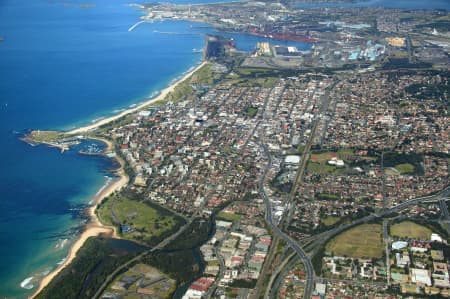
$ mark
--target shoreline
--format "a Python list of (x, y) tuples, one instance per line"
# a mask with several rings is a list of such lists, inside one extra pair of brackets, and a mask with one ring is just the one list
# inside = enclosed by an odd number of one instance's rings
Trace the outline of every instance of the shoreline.
[[(39, 286), (29, 297), (31, 299), (36, 297), (60, 272), (74, 260), (78, 252), (89, 237), (97, 236), (101, 234), (105, 234), (118, 239), (118, 235), (115, 227), (104, 225), (100, 222), (95, 213), (95, 211), (99, 204), (108, 196), (114, 192), (120, 190), (127, 184), (129, 179), (126, 175), (123, 169), (124, 165), (122, 159), (117, 159), (121, 166), (116, 172), (118, 174), (119, 178), (112, 181), (98, 194), (93, 197), (93, 204), (89, 207), (87, 209), (90, 221), (86, 225), (84, 231), (80, 234), (72, 245), (67, 256), (62, 264), (41, 279)], [(102, 139), (102, 141), (107, 143), (108, 147), (112, 146), (110, 142)]]
[[(108, 196), (114, 192), (122, 189), (130, 181), (124, 170), (125, 163), (117, 154), (114, 159), (119, 162), (120, 168), (115, 171), (118, 179), (112, 181), (98, 194), (94, 195), (93, 199), (93, 203), (87, 210), (89, 217), (89, 221), (86, 225), (84, 230), (72, 245), (66, 258), (62, 264), (41, 279), (38, 287), (28, 298), (33, 299), (66, 267), (74, 260), (78, 252), (89, 237), (97, 236), (101, 234), (107, 234), (112, 237), (119, 238), (115, 227), (103, 225), (99, 220), (95, 212), (99, 204)], [(202, 61), (201, 63), (186, 73), (179, 79), (163, 90), (156, 96), (135, 107), (125, 110), (118, 114), (98, 121), (93, 124), (82, 127), (64, 133), (74, 135), (88, 132), (96, 129), (101, 126), (109, 123), (130, 114), (140, 110), (154, 103), (162, 100), (180, 84), (190, 77), (208, 62)], [(114, 148), (111, 141), (100, 137), (88, 137), (91, 139), (95, 139), (106, 143), (106, 147), (103, 153), (114, 152)]]
[(202, 61), (202, 62), (186, 73), (179, 79), (164, 89), (156, 96), (140, 104), (135, 107), (127, 109), (117, 114), (100, 120), (90, 125), (83, 126), (70, 131), (64, 132), (68, 135), (74, 135), (86, 133), (90, 131), (94, 130), (101, 126), (121, 118), (127, 115), (138, 111), (152, 104), (162, 100), (180, 84), (193, 75), (197, 71), (205, 65), (207, 64), (207, 61)]

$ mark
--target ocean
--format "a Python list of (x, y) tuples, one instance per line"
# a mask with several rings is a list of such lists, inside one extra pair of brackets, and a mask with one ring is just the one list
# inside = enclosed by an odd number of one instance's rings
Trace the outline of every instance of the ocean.
[[(213, 32), (212, 28), (181, 21), (168, 21), (141, 24), (129, 33), (129, 28), (138, 21), (141, 13), (126, 0), (91, 0), (92, 6), (84, 6), (81, 0), (64, 1), (54, 0), (1, 0), (0, 5), (0, 71), (0, 155), (1, 159), (0, 178), (0, 298), (26, 298), (38, 284), (39, 279), (62, 262), (84, 221), (81, 211), (102, 187), (112, 179), (112, 161), (105, 158), (79, 155), (76, 148), (61, 154), (57, 149), (44, 146), (32, 147), (19, 139), (28, 129), (51, 129), (68, 130), (114, 114), (155, 94), (201, 61), (201, 54), (192, 49), (201, 49), (204, 44), (204, 34)], [(233, 35), (240, 50), (251, 51), (257, 42), (265, 39), (247, 35)], [(288, 43), (302, 49), (308, 49), (311, 45), (300, 43)], [(163, 34), (158, 32), (187, 33), (182, 35)], [(193, 3), (217, 2), (215, 0), (201, 0)], [(187, 0), (177, 0), (176, 3), (192, 3)]]
[[(26, 298), (38, 284), (39, 278), (55, 268), (65, 257), (84, 219), (79, 215), (82, 208), (110, 178), (111, 161), (103, 158), (79, 155), (75, 149), (62, 154), (56, 149), (43, 146), (32, 147), (18, 139), (27, 129), (59, 129), (66, 130), (118, 112), (132, 104), (140, 101), (168, 85), (170, 81), (200, 62), (201, 54), (192, 52), (192, 48), (203, 48), (203, 38), (200, 32), (192, 32), (187, 22), (161, 22), (154, 24), (142, 24), (130, 33), (127, 29), (139, 20), (140, 12), (133, 7), (126, 6), (127, 1), (94, 0), (95, 7), (80, 7), (81, 1), (43, 1), (8, 0), (0, 2), (0, 36), (5, 40), (0, 43), (0, 155), (3, 159), (0, 177), (0, 298)], [(183, 37), (156, 33), (152, 30), (194, 33)]]

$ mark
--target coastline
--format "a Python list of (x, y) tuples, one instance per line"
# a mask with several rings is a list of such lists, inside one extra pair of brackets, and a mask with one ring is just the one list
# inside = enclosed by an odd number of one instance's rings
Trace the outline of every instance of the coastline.
[[(108, 196), (114, 192), (119, 190), (127, 184), (129, 179), (126, 175), (123, 169), (123, 162), (119, 158), (118, 160), (121, 166), (117, 173), (120, 177), (118, 179), (114, 180), (98, 194), (94, 196), (93, 205), (88, 208), (88, 213), (90, 221), (86, 226), (84, 230), (73, 244), (70, 249), (69, 253), (64, 262), (46, 276), (39, 282), (39, 286), (29, 298), (35, 298), (62, 270), (72, 262), (81, 248), (88, 238), (102, 234), (108, 235), (112, 237), (118, 238), (117, 232), (115, 227), (103, 225), (98, 219), (95, 213), (95, 211), (99, 204)], [(107, 142), (109, 148), (111, 146), (109, 142)]]
[[(95, 211), (99, 204), (108, 196), (114, 192), (119, 190), (128, 184), (129, 179), (124, 170), (124, 161), (116, 155), (115, 159), (120, 163), (120, 167), (116, 172), (119, 178), (113, 181), (98, 194), (94, 196), (93, 205), (88, 208), (88, 213), (90, 220), (85, 229), (73, 244), (70, 249), (69, 254), (62, 264), (48, 274), (39, 282), (39, 287), (28, 297), (33, 299), (67, 266), (73, 261), (80, 249), (89, 237), (97, 236), (101, 234), (106, 234), (112, 237), (119, 237), (115, 227), (103, 225), (96, 216)], [(129, 114), (133, 113), (142, 109), (149, 105), (162, 100), (181, 83), (190, 77), (203, 66), (207, 64), (206, 60), (202, 62), (190, 71), (186, 73), (178, 80), (163, 90), (155, 97), (135, 107), (125, 110), (118, 114), (98, 121), (93, 124), (78, 128), (65, 133), (75, 135), (89, 132), (101, 126), (109, 123)], [(106, 139), (97, 137), (91, 137), (107, 144), (105, 152), (112, 152), (114, 149), (112, 142)]]
[(161, 91), (160, 94), (153, 98), (152, 98), (137, 106), (123, 111), (116, 115), (102, 119), (98, 121), (93, 124), (71, 130), (65, 133), (69, 135), (74, 135), (86, 133), (95, 129), (101, 126), (109, 123), (125, 116), (132, 113), (139, 111), (147, 106), (162, 100), (171, 92), (182, 82), (189, 78), (194, 73), (202, 67), (208, 63), (205, 61), (203, 61), (193, 69), (185, 74), (178, 80), (166, 88)]

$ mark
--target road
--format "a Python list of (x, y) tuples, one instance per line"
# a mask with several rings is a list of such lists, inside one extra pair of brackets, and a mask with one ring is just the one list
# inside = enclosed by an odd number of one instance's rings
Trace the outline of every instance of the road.
[(445, 201), (446, 200), (440, 199), (442, 200), (439, 200), (440, 209), (441, 209), (442, 218), (446, 221), (450, 220), (449, 212), (448, 211), (448, 207)]
[(386, 261), (385, 259), (386, 264), (387, 284), (390, 285), (390, 254), (389, 247), (390, 239), (388, 229), (388, 225), (389, 223), (387, 219), (383, 219), (383, 241), (385, 245), (385, 255)]
[(343, 225), (322, 233), (316, 235), (312, 238), (307, 240), (315, 240), (306, 247), (309, 249), (313, 249), (325, 243), (332, 237), (352, 227), (360, 224), (369, 222), (378, 218), (382, 218), (390, 214), (398, 212), (413, 205), (426, 202), (435, 202), (441, 200), (446, 199), (448, 193), (450, 193), (450, 186), (436, 194), (417, 198), (408, 200), (395, 206), (377, 213), (373, 213), (369, 215), (362, 218), (356, 220), (350, 223)]
[(132, 259), (121, 265), (117, 268), (109, 275), (107, 277), (100, 287), (97, 290), (97, 291), (92, 298), (95, 299), (100, 298), (103, 292), (106, 288), (121, 271), (125, 269), (133, 263), (138, 261), (146, 255), (163, 248), (171, 242), (188, 228), (191, 223), (192, 222), (188, 222), (178, 230), (178, 232), (172, 235), (165, 239), (154, 247), (150, 249), (143, 252)]
[(232, 227), (224, 236), (219, 242), (219, 244), (214, 247), (215, 254), (217, 257), (219, 261), (219, 271), (216, 277), (214, 282), (207, 291), (204, 296), (204, 298), (211, 298), (217, 288), (219, 284), (219, 283), (223, 277), (225, 272), (225, 261), (219, 250), (222, 246), (224, 240), (228, 238), (230, 231), (234, 229)]
[(446, 201), (444, 199), (440, 199), (442, 200), (439, 200), (439, 204), (441, 212), (441, 222), (443, 226), (447, 231), (449, 234), (450, 232), (450, 218)]
[[(288, 211), (288, 215), (282, 223), (282, 226), (287, 225), (290, 221), (293, 215), (294, 207), (293, 203), (295, 198), (296, 193), (300, 184), (303, 179), (303, 177), (306, 167), (310, 151), (320, 122), (320, 118), (316, 118), (312, 127), (308, 142), (305, 145), (301, 158), (300, 164), (297, 171), (296, 176), (293, 182), (292, 188), (289, 197), (289, 203), (292, 208)], [(336, 80), (329, 88), (328, 87), (325, 93), (321, 98), (321, 104), (319, 110), (318, 115), (323, 115), (327, 109), (329, 105), (330, 101), (330, 93), (332, 89), (336, 86), (337, 82)]]
[[(411, 206), (423, 203), (439, 202), (445, 218), (447, 214), (450, 221), (450, 216), (447, 209), (445, 209), (443, 205), (447, 206), (446, 200), (450, 200), (449, 196), (450, 194), (450, 186), (447, 186), (446, 188), (436, 194), (408, 200), (402, 203), (388, 209), (386, 209), (378, 213), (373, 213), (350, 223), (316, 235), (303, 241), (308, 243), (303, 247), (303, 251), (309, 252), (309, 256), (308, 260), (316, 255), (319, 248), (326, 243), (329, 239), (354, 226), (371, 221), (376, 219), (385, 217), (393, 213), (398, 212)], [(270, 289), (273, 285), (275, 289), (278, 276), (276, 279), (272, 279), (268, 287)], [(383, 226), (383, 235), (388, 237), (387, 224)], [(281, 273), (284, 271), (279, 268), (276, 273)], [(289, 263), (285, 260), (283, 263), (288, 267)], [(291, 259), (290, 255), (287, 259)], [(268, 294), (271, 294), (271, 290)]]
[(272, 166), (272, 158), (269, 151), (265, 145), (260, 144), (269, 160), (266, 166), (263, 174), (259, 182), (258, 186), (258, 190), (260, 194), (264, 201), (266, 207), (265, 212), (265, 218), (266, 222), (271, 229), (274, 235), (283, 240), (294, 250), (304, 264), (305, 270), (307, 276), (305, 284), (304, 298), (310, 298), (314, 287), (315, 276), (315, 272), (312, 264), (310, 259), (304, 250), (292, 239), (289, 236), (279, 229), (277, 225), (273, 223), (272, 212), (272, 208), (271, 203), (265, 191), (264, 186), (264, 181), (269, 171)]
[[(303, 248), (294, 240), (282, 231), (277, 225), (273, 223), (272, 214), (272, 208), (271, 203), (264, 190), (264, 180), (268, 172), (272, 166), (272, 158), (266, 146), (262, 144), (260, 144), (269, 160), (269, 162), (259, 182), (259, 192), (266, 205), (265, 218), (266, 222), (271, 228), (275, 235), (286, 242), (296, 253), (304, 264), (306, 274), (305, 289), (303, 298), (308, 299), (311, 297), (313, 291), (315, 279), (315, 273), (314, 268), (310, 259)], [(298, 187), (303, 179), (303, 178), (312, 144), (316, 134), (320, 119), (316, 118), (313, 123), (309, 139), (305, 146), (299, 166), (293, 184), (289, 197), (288, 204), (291, 208), (287, 212), (287, 217), (283, 217), (284, 221), (280, 221), (281, 227), (289, 223), (294, 211), (294, 206), (293, 204)], [(318, 115), (322, 115), (327, 109), (330, 102), (330, 92), (337, 85), (337, 80), (329, 87), (321, 98), (321, 104), (319, 110)]]
[(269, 299), (276, 298), (277, 293), (283, 282), (288, 270), (292, 268), (298, 261), (296, 252), (292, 252), (292, 254), (288, 255), (284, 260), (272, 274), (266, 290), (264, 298)]

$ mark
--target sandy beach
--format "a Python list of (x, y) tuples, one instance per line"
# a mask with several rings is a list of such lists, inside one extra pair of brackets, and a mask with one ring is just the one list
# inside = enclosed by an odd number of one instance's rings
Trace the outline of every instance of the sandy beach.
[(86, 240), (90, 237), (97, 236), (101, 234), (105, 234), (113, 237), (117, 237), (117, 233), (114, 227), (106, 226), (100, 223), (95, 214), (95, 209), (101, 201), (112, 193), (120, 189), (128, 183), (128, 177), (123, 172), (122, 167), (119, 171), (120, 177), (112, 182), (99, 194), (95, 197), (93, 205), (89, 209), (89, 214), (91, 221), (86, 227), (84, 231), (72, 246), (66, 259), (60, 266), (50, 273), (41, 280), (38, 288), (30, 298), (34, 298), (44, 287), (48, 285), (53, 278), (63, 269), (72, 262), (80, 248), (81, 248)]
[(178, 80), (173, 84), (161, 91), (161, 93), (157, 96), (133, 108), (128, 109), (118, 114), (98, 121), (93, 124), (78, 128), (67, 132), (67, 134), (75, 135), (78, 134), (82, 134), (95, 129), (101, 126), (109, 123), (122, 117), (140, 110), (154, 103), (162, 100), (171, 92), (182, 82), (191, 76), (195, 72), (206, 64), (208, 62), (204, 61), (196, 67), (191, 71), (185, 74), (182, 78)]
[[(101, 234), (106, 234), (113, 237), (117, 237), (117, 233), (115, 228), (110, 226), (106, 226), (100, 223), (95, 213), (96, 208), (102, 201), (105, 198), (114, 192), (119, 190), (127, 184), (129, 179), (124, 172), (124, 162), (118, 157), (116, 157), (121, 166), (117, 173), (119, 178), (113, 181), (93, 199), (93, 204), (88, 211), (90, 217), (90, 221), (85, 230), (79, 237), (72, 246), (66, 259), (60, 266), (43, 278), (40, 282), (39, 286), (29, 298), (33, 298), (44, 288), (45, 288), (58, 273), (73, 261), (77, 253), (89, 237), (97, 236)], [(191, 71), (187, 73), (173, 84), (165, 89), (157, 96), (133, 108), (124, 111), (114, 116), (103, 119), (91, 125), (78, 128), (66, 133), (68, 134), (82, 134), (95, 129), (110, 122), (129, 114), (135, 112), (163, 99), (171, 92), (182, 82), (191, 76), (195, 72), (207, 63), (203, 62)], [(108, 145), (104, 152), (109, 152), (113, 151), (113, 146), (111, 142), (105, 139), (99, 138), (98, 139), (106, 143)]]
[(128, 183), (128, 177), (124, 174), (123, 167), (118, 171), (120, 176), (120, 177), (112, 182), (99, 194), (94, 199), (94, 203), (88, 210), (91, 221), (86, 227), (84, 231), (75, 242), (72, 246), (67, 257), (63, 263), (41, 280), (39, 286), (36, 290), (29, 298), (34, 298), (44, 287), (48, 285), (55, 276), (74, 260), (77, 254), (77, 253), (89, 237), (97, 236), (101, 234), (105, 234), (113, 237), (117, 237), (117, 233), (115, 228), (101, 224), (95, 214), (95, 209), (101, 201), (112, 193), (120, 189)]

